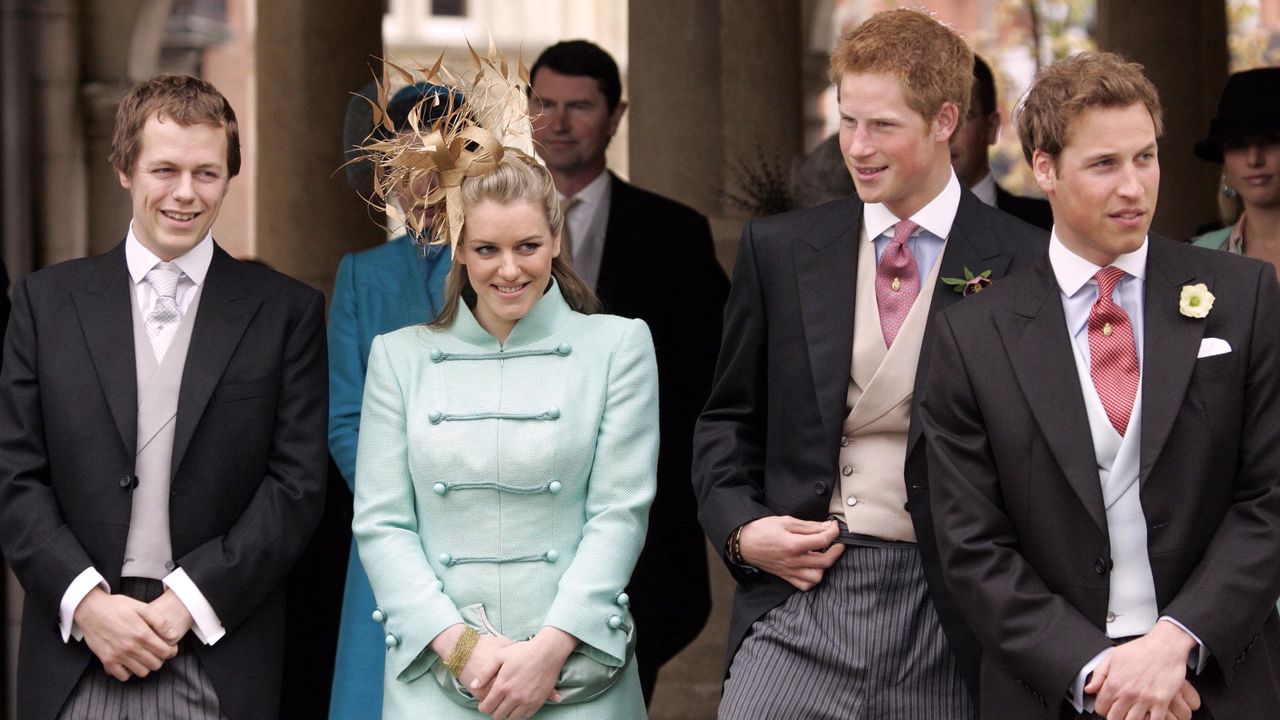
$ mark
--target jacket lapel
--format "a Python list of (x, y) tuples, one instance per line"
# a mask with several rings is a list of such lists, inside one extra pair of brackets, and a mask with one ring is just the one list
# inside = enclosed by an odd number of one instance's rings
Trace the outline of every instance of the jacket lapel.
[(846, 404), (852, 352), (858, 243), (862, 217), (862, 202), (850, 199), (831, 211), (823, 221), (792, 245), (793, 249), (801, 316), (807, 342), (810, 366), (822, 421), (827, 434), (834, 442), (846, 415)]
[(596, 289), (597, 293), (606, 306), (605, 312), (614, 312), (612, 307), (618, 305), (617, 298), (626, 294), (632, 284), (624, 279), (628, 273), (629, 260), (627, 256), (631, 251), (631, 244), (627, 241), (632, 228), (629, 223), (635, 221), (636, 215), (631, 209), (631, 187), (610, 172), (611, 181), (609, 211)]
[(996, 230), (989, 221), (987, 213), (992, 211), (967, 189), (962, 189), (959, 207), (940, 262), (940, 269), (932, 290), (933, 294), (929, 316), (926, 322), (913, 388), (912, 416), (908, 436), (907, 455), (910, 456), (923, 431), (918, 415), (927, 379), (935, 316), (964, 298), (943, 282), (942, 278), (964, 277), (965, 268), (976, 274), (991, 270), (991, 277), (997, 281), (1006, 273), (1010, 260), (996, 239)]
[(1168, 437), (1189, 383), (1206, 321), (1182, 316), (1178, 308), (1181, 285), (1203, 281), (1212, 291), (1213, 277), (1196, 275), (1194, 269), (1183, 264), (1169, 240), (1151, 234), (1149, 241), (1144, 300), (1144, 330), (1143, 387), (1148, 390), (1143, 393), (1140, 476), (1145, 481)]
[(133, 314), (126, 260), (122, 243), (113, 250), (97, 259), (97, 266), (88, 283), (72, 292), (73, 299), (99, 381), (124, 446), (132, 457), (136, 449), (137, 395), (137, 375), (133, 337)]
[(219, 247), (215, 246), (214, 254), (198, 306), (182, 381), (175, 432), (172, 466), (175, 472), (179, 467), (206, 406), (260, 301), (248, 295), (235, 261)]
[(1105, 533), (1107, 529), (1103, 500), (1089, 422), (1057, 284), (1047, 255), (1040, 259), (1028, 275), (1023, 276), (1020, 296), (1009, 304), (1011, 312), (996, 315), (996, 322), (1019, 385), (1057, 463), (1096, 524)]

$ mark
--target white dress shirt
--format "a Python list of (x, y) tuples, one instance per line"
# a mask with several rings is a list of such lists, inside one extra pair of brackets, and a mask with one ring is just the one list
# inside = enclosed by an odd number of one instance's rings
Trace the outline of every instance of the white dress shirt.
[[(962, 191), (953, 170), (948, 182), (940, 193), (908, 219), (919, 227), (906, 243), (916, 260), (919, 278), (925, 279), (943, 252), (957, 213)], [(875, 245), (877, 263), (893, 238), (894, 226), (901, 220), (881, 203), (866, 203), (863, 212), (863, 230)], [(922, 286), (921, 292), (929, 290)]]
[[(213, 608), (183, 569), (179, 567), (162, 579), (163, 584), (174, 592), (193, 618), (192, 632), (204, 643), (212, 645), (225, 635), (225, 629)], [(149, 282), (145, 281), (146, 274), (162, 261), (138, 241), (131, 224), (125, 243), (125, 253), (128, 270), (134, 286), (132, 297), (140, 316), (146, 317), (155, 305), (155, 293)], [(203, 285), (213, 257), (213, 241), (210, 233), (191, 250), (172, 261), (184, 273), (177, 286), (175, 299), (181, 312), (186, 313), (196, 295), (196, 290)], [(83, 640), (83, 632), (74, 621), (74, 613), (83, 598), (96, 586), (110, 593), (110, 587), (98, 570), (90, 565), (70, 583), (62, 598), (59, 609), (59, 624), (64, 643), (71, 638)]]
[(994, 177), (989, 171), (980, 181), (969, 189), (983, 202), (987, 205), (992, 207), (996, 207), (997, 197), (997, 186)]
[[(610, 174), (605, 170), (575, 195), (575, 204), (566, 214), (565, 220), (572, 242), (571, 254), (575, 271), (592, 289), (596, 287), (603, 255), (610, 208), (612, 184)], [(567, 199), (564, 195), (557, 193), (562, 203)]]

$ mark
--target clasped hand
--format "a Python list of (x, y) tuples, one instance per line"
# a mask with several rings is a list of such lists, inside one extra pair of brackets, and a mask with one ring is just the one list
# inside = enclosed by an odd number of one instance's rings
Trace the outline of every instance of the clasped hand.
[(528, 720), (548, 701), (559, 701), (561, 697), (555, 685), (565, 661), (578, 643), (575, 637), (548, 625), (527, 641), (515, 642), (501, 636), (482, 636), (459, 678), (481, 702), (478, 709), (496, 720)]
[(1186, 678), (1187, 659), (1196, 642), (1179, 627), (1166, 621), (1159, 621), (1147, 635), (1113, 649), (1096, 667), (1084, 689), (1085, 694), (1095, 695), (1095, 712), (1111, 720), (1165, 720), (1169, 718), (1188, 720), (1201, 704), (1199, 694)]
[(122, 682), (135, 676), (144, 677), (157, 670), (177, 654), (177, 644), (191, 627), (192, 619), (185, 607), (172, 591), (167, 589), (164, 594), (149, 604), (125, 596), (109, 594), (100, 588), (93, 588), (75, 609), (74, 621), (84, 634), (84, 642), (99, 660), (108, 674)]
[(739, 548), (743, 561), (752, 566), (777, 576), (802, 591), (811, 590), (821, 582), (826, 572), (844, 552), (844, 545), (835, 542), (839, 535), (839, 527), (835, 519), (822, 522), (801, 520), (790, 516), (767, 516), (743, 525), (739, 541)]

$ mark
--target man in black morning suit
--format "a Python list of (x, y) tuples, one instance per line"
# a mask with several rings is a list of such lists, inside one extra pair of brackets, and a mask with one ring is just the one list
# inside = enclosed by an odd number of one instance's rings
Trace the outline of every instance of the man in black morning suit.
[(160, 76), (131, 89), (118, 110), (112, 162), (131, 196), (134, 214), (124, 242), (103, 255), (61, 263), (18, 282), (0, 377), (0, 543), (26, 593), (18, 671), (20, 719), (182, 717), (237, 720), (276, 718), (278, 714), (284, 614), (283, 578), (308, 539), (322, 509), (326, 455), (326, 370), (322, 294), (275, 272), (231, 258), (213, 242), (210, 229), (240, 163), (236, 121), (229, 104), (210, 84), (189, 77)]
[(984, 647), (981, 672), (982, 718), (1168, 718), (1273, 719), (1280, 710), (1280, 631), (1275, 604), (1280, 584), (1280, 294), (1271, 264), (1196, 248), (1148, 233), (1161, 179), (1156, 145), (1162, 121), (1158, 96), (1140, 68), (1109, 54), (1082, 54), (1054, 64), (1040, 73), (1025, 99), (1018, 122), (1023, 148), (1053, 208), (1055, 223), (1047, 258), (940, 316), (923, 412), (937, 532), (948, 583)]
[[(930, 483), (918, 415), (935, 313), (964, 300), (945, 280), (986, 273), (997, 283), (1044, 252), (1045, 233), (987, 205), (961, 186), (950, 165), (949, 140), (968, 104), (971, 54), (963, 40), (925, 14), (905, 9), (879, 13), (840, 39), (831, 59), (831, 77), (839, 90), (841, 151), (859, 193), (818, 207), (750, 221), (743, 232), (712, 394), (697, 424), (694, 474), (702, 524), (738, 583), (730, 625), (727, 679), (719, 717), (966, 718), (973, 714), (978, 647), (942, 580), (929, 506)], [(915, 284), (918, 290), (908, 302), (911, 310), (891, 341), (883, 333), (894, 295)], [(898, 247), (908, 258), (901, 277), (916, 276), (916, 283), (880, 282)]]
[(575, 269), (596, 291), (607, 312), (645, 321), (653, 335), (659, 374), (661, 444), (658, 467), (658, 490), (650, 513), (647, 540), (628, 588), (638, 629), (637, 659), (645, 700), (651, 699), (659, 668), (698, 635), (711, 611), (705, 549), (690, 482), (691, 442), (695, 420), (708, 394), (719, 341), (728, 281), (717, 261), (707, 219), (690, 208), (622, 181), (606, 169), (605, 151), (626, 110), (617, 65), (604, 50), (587, 41), (560, 42), (543, 52), (532, 66), (530, 103), (538, 152), (550, 170), (566, 211), (566, 246)]

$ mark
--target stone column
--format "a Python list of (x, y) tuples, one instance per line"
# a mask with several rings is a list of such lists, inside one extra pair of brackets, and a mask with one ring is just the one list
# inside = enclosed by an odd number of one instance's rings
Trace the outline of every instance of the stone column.
[(375, 217), (347, 184), (342, 171), (342, 129), (348, 97), (372, 77), (369, 68), (380, 67), (383, 0), (355, 0), (339, 3), (317, 3), (306, 0), (276, 0), (257, 3), (256, 74), (257, 157), (248, 172), (255, 173), (255, 214), (257, 256), (272, 267), (328, 291), (341, 254), (380, 243), (386, 237)]
[[(82, 255), (105, 252), (120, 242), (127, 231), (132, 212), (128, 193), (120, 186), (117, 174), (108, 161), (116, 109), (121, 99), (132, 85), (157, 73), (170, 0), (121, 0), (113, 3), (82, 2), (80, 13), (84, 19), (82, 78), (81, 95), (77, 100), (81, 105), (85, 126), (83, 130), (82, 165), (67, 164), (68, 174), (87, 187), (87, 247), (70, 247), (52, 235), (47, 245), (46, 264)], [(57, 228), (64, 222), (60, 219), (51, 219), (46, 227)], [(55, 182), (66, 183), (66, 177), (59, 177)]]
[[(731, 270), (746, 215), (726, 205), (722, 193), (731, 183), (730, 163), (776, 158), (785, 173), (803, 145), (803, 96), (801, 78), (801, 0), (690, 2), (682, 0), (647, 0), (630, 4), (629, 30), (628, 114), (630, 118), (630, 179), (636, 184), (692, 206), (710, 218), (720, 261)], [(713, 613), (704, 632), (662, 671), (650, 714), (654, 720), (714, 717), (718, 702), (734, 583), (717, 555), (708, 547), (713, 593)]]
[(1180, 241), (1190, 237), (1199, 225), (1217, 219), (1215, 195), (1222, 167), (1199, 160), (1192, 153), (1193, 144), (1206, 135), (1228, 72), (1225, 1), (1216, 0), (1180, 5), (1175, 13), (1161, 0), (1098, 0), (1097, 40), (1101, 49), (1119, 52), (1131, 60), (1141, 63), (1159, 91), (1164, 109), (1164, 134), (1160, 141), (1161, 189), (1153, 230)]

